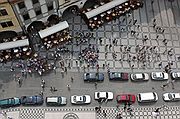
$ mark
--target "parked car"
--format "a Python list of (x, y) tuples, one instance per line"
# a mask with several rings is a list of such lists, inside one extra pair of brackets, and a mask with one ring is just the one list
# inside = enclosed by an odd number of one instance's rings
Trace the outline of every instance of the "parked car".
[(143, 102), (156, 102), (158, 100), (158, 96), (156, 92), (149, 92), (145, 93), (139, 93), (137, 96), (138, 103), (139, 101), (140, 103)]
[(0, 100), (0, 107), (3, 108), (17, 106), (21, 104), (21, 103), (20, 99), (16, 97), (12, 97), (14, 98), (9, 98)]
[(71, 103), (74, 104), (90, 104), (91, 103), (91, 99), (90, 95), (82, 95), (80, 96), (75, 95), (71, 96)]
[(136, 96), (133, 94), (119, 94), (121, 95), (117, 95), (116, 98), (117, 103), (132, 103), (130, 104), (135, 103), (136, 99)]
[(104, 81), (104, 74), (102, 73), (84, 73), (84, 81), (92, 82), (99, 81)]
[(38, 95), (33, 95), (35, 96), (22, 96), (21, 99), (21, 103), (24, 105), (39, 105), (43, 104), (43, 97)]
[(168, 80), (168, 73), (162, 72), (152, 72), (151, 75), (152, 80), (157, 80), (161, 81), (162, 80)]
[(148, 81), (149, 79), (149, 75), (146, 73), (135, 73), (130, 75), (132, 81)]
[(57, 106), (66, 105), (67, 101), (66, 97), (58, 96), (48, 96), (50, 97), (46, 97), (46, 104), (49, 106)]
[(113, 80), (122, 81), (128, 81), (128, 73), (120, 72), (110, 72), (109, 75), (109, 80)]
[(180, 93), (164, 93), (163, 96), (163, 100), (166, 101), (180, 101)]
[(180, 72), (172, 72), (171, 75), (172, 79), (179, 80), (180, 80)]
[(112, 100), (113, 98), (113, 93), (111, 92), (95, 92), (95, 100), (103, 100), (101, 99)]

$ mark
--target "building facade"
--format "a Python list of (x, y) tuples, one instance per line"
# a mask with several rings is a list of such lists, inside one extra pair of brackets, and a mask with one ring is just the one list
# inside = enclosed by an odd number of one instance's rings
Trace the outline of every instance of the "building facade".
[(70, 10), (74, 10), (81, 9), (84, 5), (87, 0), (0, 0), (0, 23), (1, 23), (0, 27), (0, 31), (2, 31), (13, 30), (17, 32), (26, 31), (28, 26), (34, 21), (38, 21), (47, 22), (48, 17), (53, 14), (55, 14), (61, 17), (67, 9)]
[(16, 19), (16, 15), (15, 15), (13, 10), (11, 6), (7, 0), (0, 0), (0, 32), (5, 31), (10, 31), (21, 32), (22, 30), (17, 18)]
[(48, 16), (50, 16), (52, 14), (58, 14), (57, 9), (58, 11), (58, 0), (9, 0), (13, 8), (18, 20), (19, 20), (21, 26), (25, 27), (24, 28), (23, 30), (25, 30), (28, 26), (30, 24), (34, 21), (46, 21)]

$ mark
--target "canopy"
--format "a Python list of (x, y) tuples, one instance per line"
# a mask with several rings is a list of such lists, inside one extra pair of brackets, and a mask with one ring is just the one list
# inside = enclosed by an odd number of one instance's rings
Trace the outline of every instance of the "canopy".
[(41, 38), (44, 38), (48, 36), (58, 32), (59, 31), (60, 31), (69, 27), (68, 23), (65, 21), (63, 22), (61, 22), (46, 29), (39, 31), (39, 34)]
[(27, 46), (29, 45), (29, 43), (28, 39), (23, 39), (25, 40), (19, 40), (10, 42), (0, 43), (0, 50), (4, 50), (18, 47)]
[(85, 14), (88, 19), (93, 17), (108, 10), (117, 6), (129, 0), (114, 0), (112, 1), (97, 8), (85, 13)]

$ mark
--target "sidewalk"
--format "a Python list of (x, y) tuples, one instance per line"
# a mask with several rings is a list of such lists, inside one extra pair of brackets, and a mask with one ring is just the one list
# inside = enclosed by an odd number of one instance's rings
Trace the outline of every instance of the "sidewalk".
[[(4, 111), (2, 112), (4, 113), (0, 114), (0, 119), (20, 119), (19, 114), (20, 114), (19, 111), (9, 112)], [(7, 113), (5, 114), (4, 112), (5, 112)]]
[[(149, 106), (143, 107), (133, 107), (132, 105), (132, 115), (130, 115), (130, 113), (126, 111), (123, 111), (123, 107), (119, 107), (119, 109), (118, 109), (115, 107), (102, 107), (101, 109), (101, 113), (96, 113), (94, 107), (49, 107), (40, 107), (34, 108), (36, 107), (26, 108), (13, 108), (4, 110), (1, 112), (6, 112), (7, 114), (7, 116), (11, 117), (14, 119), (67, 119), (71, 118), (85, 119), (115, 119), (118, 113), (121, 113), (123, 119), (180, 119), (180, 106), (173, 106), (165, 108), (162, 108), (158, 111), (160, 112), (157, 118), (153, 116), (153, 112), (158, 108), (156, 107), (147, 107)], [(0, 115), (0, 119), (6, 119), (1, 115)]]
[(45, 118), (43, 119), (67, 119), (65, 118), (70, 119), (70, 118), (77, 119), (75, 118), (80, 119), (96, 119), (96, 115), (95, 112), (45, 112)]

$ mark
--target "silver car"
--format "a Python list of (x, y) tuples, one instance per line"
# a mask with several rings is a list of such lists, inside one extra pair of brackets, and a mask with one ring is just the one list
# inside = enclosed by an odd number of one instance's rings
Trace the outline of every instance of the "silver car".
[(149, 79), (149, 75), (146, 73), (135, 73), (130, 75), (132, 81), (148, 81)]
[(163, 100), (166, 101), (180, 101), (180, 93), (164, 93), (163, 96)]
[(91, 103), (91, 99), (90, 95), (85, 95), (77, 96), (79, 95), (74, 95), (72, 96), (71, 97), (71, 103), (74, 104), (90, 104)]
[(112, 100), (113, 98), (113, 93), (111, 92), (95, 92), (95, 100), (103, 99)]
[(151, 75), (152, 80), (157, 80), (161, 81), (162, 80), (168, 80), (168, 73), (162, 72), (152, 72)]
[(50, 106), (55, 106), (66, 105), (67, 101), (67, 98), (66, 97), (58, 96), (48, 96), (50, 97), (46, 97), (46, 104)]
[(180, 78), (180, 72), (172, 72), (171, 75), (172, 79), (179, 80)]

